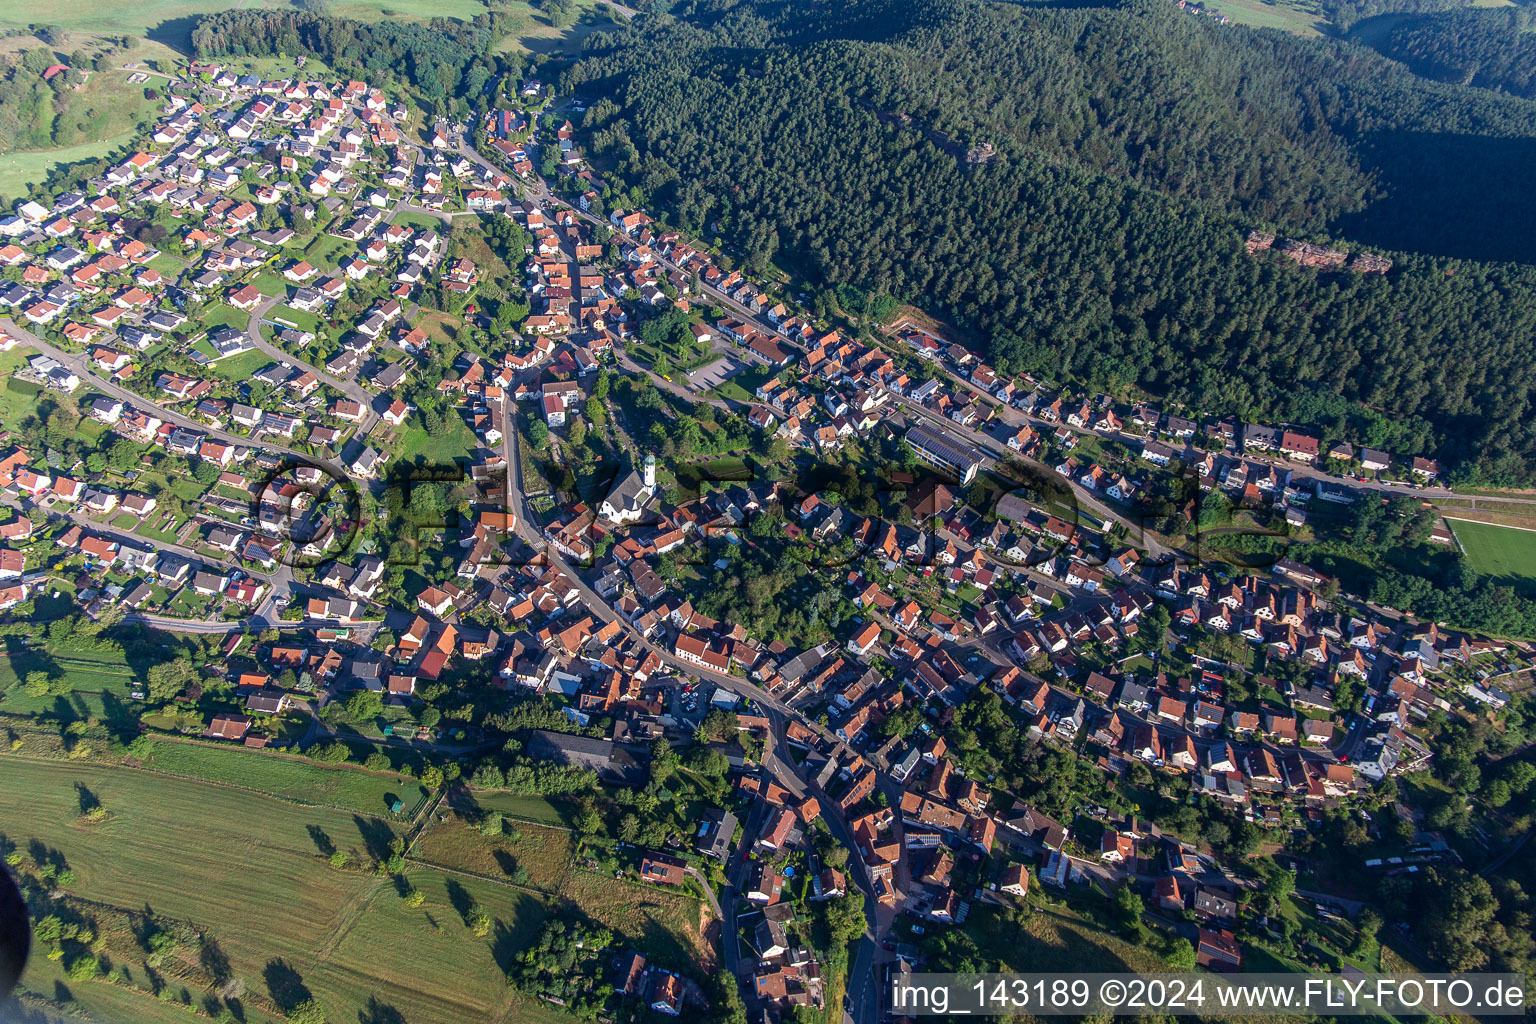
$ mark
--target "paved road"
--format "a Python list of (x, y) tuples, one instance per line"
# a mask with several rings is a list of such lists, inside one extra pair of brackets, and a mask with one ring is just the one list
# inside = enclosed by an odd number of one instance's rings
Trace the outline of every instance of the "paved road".
[(361, 405), (364, 411), (362, 420), (357, 424), (356, 437), (365, 438), (379, 420), (379, 412), (374, 408), (375, 396), (355, 382), (334, 377), (323, 368), (307, 362), (269, 343), (263, 336), (260, 325), (266, 314), (283, 301), (283, 296), (263, 299), (252, 311), (246, 329), (247, 336), (255, 347), (269, 357), (282, 364), (289, 365), (314, 373), (323, 383)]
[(168, 631), (200, 634), (242, 632), (248, 627), (257, 630), (264, 629), (273, 624), (258, 616), (252, 616), (245, 619), (232, 621), (212, 620), (191, 620), (144, 613), (132, 612), (124, 614), (121, 621), (140, 624)]
[[(836, 811), (836, 804), (818, 791), (823, 818), (841, 845), (850, 850), (850, 874), (866, 893), (866, 933), (858, 945), (848, 982), (853, 1024), (876, 1024), (880, 1002), (874, 979), (880, 954), (879, 938), (887, 931), (896, 912), (875, 902), (864, 863), (846, 823)], [(836, 740), (822, 728), (761, 689), (743, 680), (681, 661), (635, 634), (644, 646), (657, 652), (668, 665), (686, 674), (712, 681), (731, 691), (751, 698), (766, 712), (772, 726), (763, 755), (763, 766), (798, 799), (814, 788), (793, 763), (778, 753), (786, 749), (785, 724), (791, 716), (822, 736)], [(609, 607), (531, 527), (521, 489), (520, 451), (515, 436), (515, 424), (509, 419), (504, 425), (504, 450), (508, 465), (508, 507), (518, 512), (519, 534), (539, 549), (579, 587), (593, 613), (607, 621), (617, 618)], [(705, 399), (675, 382), (668, 382), (633, 362), (616, 343), (615, 355), (626, 369), (647, 373), (656, 384), (693, 402), (705, 401), (733, 411), (735, 406), (720, 400)], [(530, 190), (536, 200), (570, 209), (587, 222), (603, 226), (605, 222), (553, 197), (541, 180), (533, 181)], [(720, 293), (705, 289), (714, 299), (755, 323), (758, 317)], [(466, 146), (466, 155), (486, 166), (495, 167)]]
[(321, 467), (340, 479), (348, 479), (345, 469), (336, 462), (278, 444), (266, 437), (259, 441), (215, 428), (166, 407), (146, 397), (122, 387), (97, 375), (86, 355), (70, 353), (56, 347), (17, 325), (9, 318), (0, 319), (0, 328), (22, 343), (61, 362), (102, 393), (141, 409), (154, 409), (157, 416), (166, 421), (236, 446), (281, 451), (309, 464)]

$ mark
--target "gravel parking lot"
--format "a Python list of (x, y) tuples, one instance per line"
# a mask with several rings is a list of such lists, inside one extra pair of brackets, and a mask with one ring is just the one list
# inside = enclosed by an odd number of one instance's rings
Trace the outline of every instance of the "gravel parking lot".
[(723, 357), (691, 372), (687, 376), (688, 384), (691, 388), (701, 391), (717, 386), (744, 369), (744, 365), (731, 357)]

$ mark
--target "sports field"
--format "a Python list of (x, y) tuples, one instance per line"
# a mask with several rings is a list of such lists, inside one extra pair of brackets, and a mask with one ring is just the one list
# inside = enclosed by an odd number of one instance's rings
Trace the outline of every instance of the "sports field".
[[(396, 826), (384, 818), (326, 807), (304, 806), (258, 793), (107, 765), (34, 759), (23, 754), (0, 754), (0, 823), (6, 847), (71, 868), (70, 902), (95, 920), (110, 961), (128, 970), (127, 984), (109, 991), (105, 981), (67, 982), (67, 990), (90, 1020), (165, 1020), (148, 990), (156, 977), (188, 987), (197, 1006), (215, 992), (205, 953), (212, 948), (228, 961), (228, 982), (217, 991), (238, 992), (244, 1021), (260, 1024), (277, 1019), (304, 993), (315, 997), (331, 1021), (570, 1020), (554, 1013), (514, 1004), (503, 970), (536, 933), (546, 911), (539, 898), (502, 885), (415, 867), (408, 878), (426, 897), (421, 908), (407, 908), (394, 882), (357, 866), (387, 853)], [(149, 971), (132, 926), (147, 909), (189, 935)], [(22, 981), (28, 992), (44, 1000), (57, 999), (58, 965), (35, 955)], [(477, 939), (466, 924), (469, 910), (478, 904), (494, 922), (487, 937)], [(81, 816), (82, 805), (100, 801), (106, 820), (88, 824)], [(332, 849), (350, 856), (354, 866), (338, 871), (327, 859)]]
[(1536, 531), (1494, 525), (1464, 520), (1451, 520), (1450, 524), (1474, 569), (1479, 573), (1514, 584), (1536, 586)]

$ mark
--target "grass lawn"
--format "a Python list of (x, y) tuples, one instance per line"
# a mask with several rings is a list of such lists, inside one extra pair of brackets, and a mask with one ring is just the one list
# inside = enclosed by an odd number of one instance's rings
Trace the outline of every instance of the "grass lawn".
[(335, 269), (343, 258), (353, 256), (356, 251), (355, 243), (342, 238), (327, 234), (321, 234), (316, 237), (312, 243), (305, 251), (305, 259), (313, 265), (327, 272)]
[(408, 420), (402, 438), (397, 458), (404, 463), (418, 460), (427, 465), (446, 465), (470, 458), (468, 454), (478, 446), (478, 440), (455, 410), (449, 410), (444, 417), (447, 428), (440, 437), (433, 437), (415, 420)]
[(372, 815), (386, 815), (393, 799), (398, 798), (406, 805), (402, 816), (409, 818), (427, 801), (428, 793), (416, 780), (345, 766), (324, 766), (285, 755), (248, 750), (242, 747), (220, 747), (158, 739), (145, 766), (154, 771), (255, 789), (294, 802), (335, 807)]
[(1002, 961), (1005, 970), (1073, 973), (1082, 970), (1083, 964), (1092, 964), (1095, 971), (1118, 972), (1156, 972), (1163, 969), (1160, 958), (1147, 949), (1132, 945), (1102, 930), (1089, 919), (1062, 905), (1049, 907), (1033, 906), (1023, 925), (1013, 925), (1000, 907), (979, 902), (973, 903), (970, 916), (962, 927), (976, 942), (986, 957)]
[(141, 536), (147, 537), (165, 543), (178, 544), (177, 533), (186, 521), (185, 517), (178, 517), (166, 524), (163, 529), (156, 526), (162, 519), (158, 516), (153, 516), (138, 527), (134, 532)]
[(150, 259), (148, 266), (160, 273), (170, 281), (174, 281), (187, 266), (186, 262), (168, 253), (160, 253)]
[(198, 318), (203, 327), (227, 326), (237, 330), (244, 331), (250, 319), (249, 315), (221, 302), (206, 305)]
[(286, 321), (305, 331), (316, 333), (321, 324), (320, 318), (315, 314), (295, 309), (285, 304), (281, 304), (272, 308), (266, 315), (266, 319)]
[(14, 379), (10, 375), (36, 353), (32, 348), (19, 346), (8, 352), (0, 353), (0, 378), (4, 378), (0, 390), (0, 422), (14, 429), (25, 415), (34, 409), (41, 390), (37, 385)]
[(192, 478), (178, 477), (170, 481), (170, 488), (176, 495), (186, 501), (191, 501), (200, 498), (204, 492), (204, 486)]
[(400, 226), (412, 228), (425, 228), (441, 232), (443, 228), (443, 221), (438, 217), (428, 214), (411, 211), (400, 211), (392, 219), (392, 223)]
[(1448, 520), (1450, 525), (1475, 570), (1481, 574), (1491, 576), (1503, 583), (1529, 588), (1536, 587), (1536, 531), (1525, 530), (1464, 520)]
[(499, 810), (507, 817), (529, 822), (540, 823), (558, 827), (572, 827), (574, 823), (574, 808), (567, 802), (536, 795), (522, 795), (503, 792), (475, 791), (471, 798), (475, 806), (481, 811)]
[(254, 275), (250, 282), (264, 295), (270, 297), (286, 297), (288, 292), (288, 285), (278, 274), (264, 271)]
[(237, 383), (251, 380), (257, 372), (273, 362), (270, 356), (258, 349), (253, 349), (248, 351), (217, 360), (210, 367), (211, 371), (218, 376)]
[(745, 369), (715, 387), (704, 392), (705, 396), (748, 402), (756, 401), (755, 390), (778, 372), (772, 368), (753, 365), (748, 365)]
[(430, 339), (440, 342), (447, 341), (457, 341), (463, 325), (461, 318), (442, 311), (426, 311), (419, 316), (415, 325), (427, 333)]

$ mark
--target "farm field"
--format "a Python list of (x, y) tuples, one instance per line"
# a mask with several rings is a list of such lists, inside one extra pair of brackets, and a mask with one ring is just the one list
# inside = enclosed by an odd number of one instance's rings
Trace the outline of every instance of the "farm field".
[(1536, 586), (1536, 531), (1526, 530), (1459, 519), (1449, 521), (1474, 569), (1481, 574), (1515, 585)]
[[(78, 0), (64, 5), (27, 0), (6, 7), (0, 15), (0, 28), (23, 28), (35, 23), (59, 24), (68, 30), (101, 35), (142, 34), (174, 46), (185, 44), (191, 18), (231, 8), (228, 0), (138, 0), (132, 3), (115, 3), (110, 0)], [(469, 20), (488, 10), (482, 0), (351, 0), (333, 5), (331, 14), (366, 21), (377, 21), (392, 17), (407, 20), (424, 20), (431, 17), (449, 17)], [(254, 8), (292, 8), (286, 0), (248, 0), (239, 6)]]
[[(11, 754), (0, 809), (7, 842), (67, 866), (76, 874), (68, 892), (99, 918), (108, 957), (128, 970), (131, 984), (144, 985), (143, 953), (123, 922), (149, 908), (159, 917), (200, 931), (229, 961), (230, 976), (243, 988), (244, 1021), (265, 1024), (310, 993), (333, 1020), (566, 1019), (557, 1014), (530, 1017), (511, 1004), (503, 969), (536, 931), (545, 911), (539, 899), (503, 886), (413, 868), (409, 881), (427, 897), (422, 908), (406, 908), (393, 881), (354, 868), (335, 870), (325, 858), (332, 847), (348, 854), (355, 864), (385, 854), (394, 832), (386, 821), (322, 807), (301, 807), (271, 797), (110, 766), (38, 761)], [(150, 996), (101, 982), (72, 982), (68, 991), (90, 1020), (170, 1021)], [(182, 943), (156, 970), (201, 1003), (208, 979), (196, 941)], [(53, 999), (59, 966), (38, 955), (22, 981), (30, 994)], [(464, 923), (474, 905), (484, 908), (494, 921), (490, 936), (477, 940)], [(93, 825), (80, 819), (81, 804), (98, 799), (109, 817)], [(199, 842), (187, 843), (188, 829), (196, 830)], [(395, 985), (390, 978), (410, 979), (409, 987)]]
[[(41, 714), (52, 714), (56, 717), (69, 718), (94, 716), (111, 719), (116, 706), (131, 699), (128, 694), (140, 676), (120, 654), (68, 647), (49, 649), (28, 647), (11, 650), (8, 657), (0, 659), (0, 714), (29, 717)], [(67, 695), (34, 697), (24, 693), (21, 684), (29, 672), (46, 671), (54, 679), (66, 679), (74, 691)]]
[(405, 806), (402, 816), (408, 819), (427, 801), (428, 792), (412, 779), (350, 767), (325, 767), (308, 761), (236, 747), (225, 748), (159, 739), (154, 745), (145, 766), (154, 771), (256, 789), (285, 800), (340, 808), (372, 815), (386, 815), (392, 799), (399, 798)]
[[(131, 986), (68, 980), (60, 964), (33, 956), (22, 982), (21, 993), (25, 1003), (35, 1015), (26, 1020), (54, 1024), (69, 1024), (83, 1020), (103, 1024), (187, 1024), (191, 1016), (184, 1005), (157, 997), (145, 989)], [(246, 1024), (279, 1024), (281, 1018), (249, 1006), (246, 1010)]]
[(411, 856), (430, 865), (496, 878), (507, 877), (518, 865), (528, 871), (527, 885), (566, 900), (647, 955), (680, 965), (710, 958), (700, 929), (707, 911), (703, 901), (655, 886), (628, 881), (582, 867), (576, 854), (574, 836), (565, 828), (546, 828), (508, 819), (503, 823), (508, 834), (499, 840), (485, 837), (467, 821), (477, 820), (482, 811), (495, 809), (515, 813), (499, 805), (504, 794), (475, 793), (476, 811), (463, 798), (446, 823), (432, 822), (416, 840)]
[[(137, 133), (129, 131), (111, 137), (67, 147), (43, 150), (23, 151), (0, 154), (0, 194), (13, 196), (25, 193), (29, 186), (44, 179), (51, 168), (60, 163), (70, 163), (102, 157), (131, 141)], [(0, 17), (0, 26), (5, 23)]]

